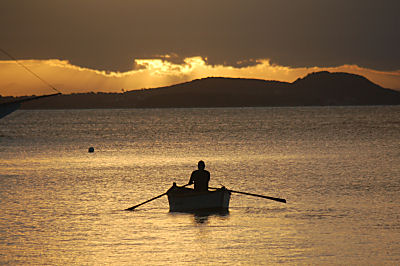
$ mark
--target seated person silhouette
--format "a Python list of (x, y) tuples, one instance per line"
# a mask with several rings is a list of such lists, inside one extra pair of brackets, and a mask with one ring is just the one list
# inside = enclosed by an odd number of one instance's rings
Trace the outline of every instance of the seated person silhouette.
[(193, 184), (194, 182), (194, 190), (197, 191), (208, 191), (208, 185), (210, 178), (210, 173), (206, 170), (204, 170), (205, 166), (205, 164), (203, 161), (199, 161), (198, 164), (198, 170), (193, 171), (190, 178), (189, 183), (189, 184)]

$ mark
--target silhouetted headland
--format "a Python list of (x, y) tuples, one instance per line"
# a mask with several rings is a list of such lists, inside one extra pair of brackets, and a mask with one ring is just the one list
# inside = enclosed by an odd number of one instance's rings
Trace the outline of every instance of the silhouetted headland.
[(90, 108), (156, 108), (179, 107), (241, 107), (274, 106), (319, 106), (352, 105), (400, 105), (400, 92), (383, 88), (362, 76), (346, 73), (332, 73), (323, 71), (310, 74), (291, 83), (253, 79), (227, 78), (214, 77), (194, 80), (189, 82), (163, 87), (150, 89), (134, 90), (122, 93), (86, 93), (62, 95), (58, 97), (38, 100), (24, 103), (21, 108), (28, 109), (67, 109)]

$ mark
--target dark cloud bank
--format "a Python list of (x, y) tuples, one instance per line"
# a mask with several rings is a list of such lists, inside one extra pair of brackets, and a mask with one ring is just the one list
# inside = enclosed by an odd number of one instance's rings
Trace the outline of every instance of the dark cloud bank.
[[(167, 0), (126, 1), (122, 0), (71, 0), (65, 1), (43, 0), (2, 0), (0, 4), (0, 22), (3, 28), (1, 35), (1, 47), (21, 59), (45, 59), (54, 58), (70, 60), (74, 64), (95, 69), (125, 71), (133, 68), (133, 58), (153, 58), (160, 55), (175, 53), (181, 57), (196, 56), (208, 57), (208, 63), (233, 65), (237, 62), (260, 58), (269, 58), (276, 64), (295, 67), (310, 66), (335, 66), (345, 64), (355, 64), (364, 67), (382, 70), (399, 70), (400, 54), (400, 20), (398, 14), (400, 7), (400, 1), (352, 0), (301, 0), (261, 0), (238, 1), (234, 0)], [(9, 59), (2, 55), (0, 59)]]

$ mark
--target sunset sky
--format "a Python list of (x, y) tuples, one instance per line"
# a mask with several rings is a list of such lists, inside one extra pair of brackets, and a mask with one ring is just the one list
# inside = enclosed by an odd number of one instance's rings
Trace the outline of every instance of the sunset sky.
[[(322, 70), (347, 72), (359, 74), (384, 87), (400, 90), (400, 19), (398, 15), (400, 8), (400, 1), (394, 0), (356, 0), (207, 0), (9, 0), (1, 0), (0, 5), (0, 21), (2, 28), (0, 35), (0, 47), (18, 59), (25, 66), (64, 93), (96, 91), (120, 92), (124, 90), (158, 87), (210, 76), (218, 76), (269, 79), (291, 82), (309, 73)], [(0, 95), (36, 95), (52, 93), (51, 88), (5, 55), (0, 53)]]

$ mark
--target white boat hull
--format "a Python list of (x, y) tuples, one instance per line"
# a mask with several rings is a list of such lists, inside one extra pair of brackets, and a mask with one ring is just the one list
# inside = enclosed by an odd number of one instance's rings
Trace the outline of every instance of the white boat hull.
[(170, 209), (171, 212), (186, 212), (204, 210), (228, 210), (229, 206), (230, 196), (231, 193), (225, 188), (218, 189), (214, 191), (196, 192), (192, 189), (184, 188), (173, 186), (167, 193)]

